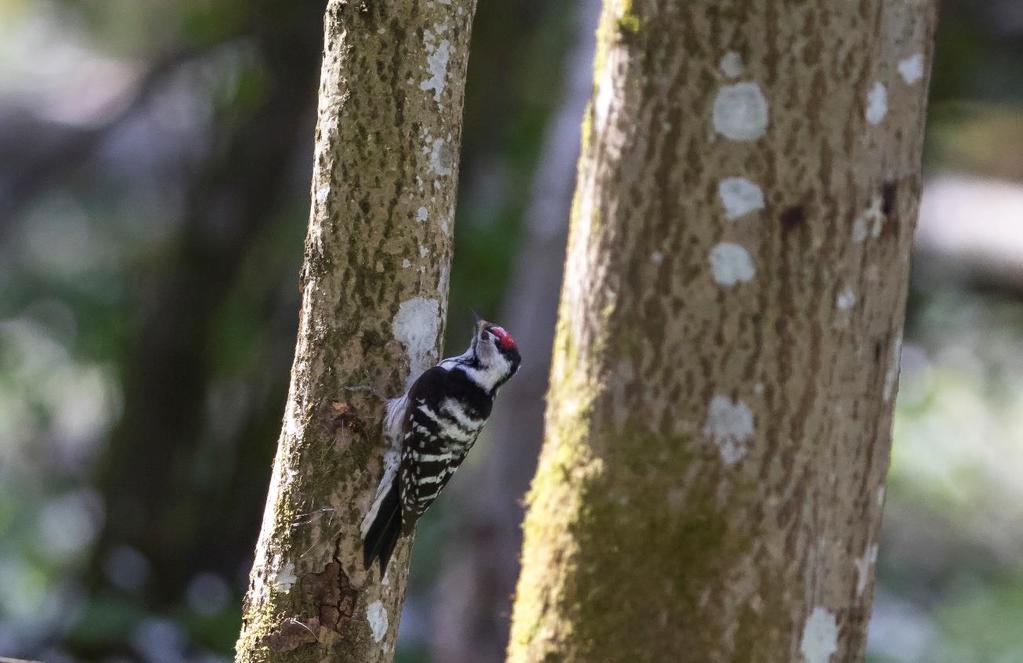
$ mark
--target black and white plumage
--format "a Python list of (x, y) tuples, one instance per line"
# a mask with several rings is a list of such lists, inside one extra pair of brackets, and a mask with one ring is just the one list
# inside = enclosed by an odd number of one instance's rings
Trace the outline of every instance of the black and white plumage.
[(503, 328), (484, 321), (478, 321), (470, 347), (462, 355), (445, 359), (422, 374), (402, 397), (389, 402), (384, 422), (385, 436), (401, 449), (397, 466), (386, 472), (377, 492), (376, 498), (364, 522), (364, 564), (367, 569), (378, 558), (382, 577), (399, 536), (412, 532), (417, 520), (435, 500), (471, 449), (490, 414), (497, 391), (518, 369), (521, 359), (515, 340)]

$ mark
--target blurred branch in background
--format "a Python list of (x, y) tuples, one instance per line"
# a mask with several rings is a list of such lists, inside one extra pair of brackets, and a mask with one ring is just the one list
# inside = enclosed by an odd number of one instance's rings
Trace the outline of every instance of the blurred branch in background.
[(933, 179), (926, 184), (916, 239), (915, 269), (921, 284), (930, 289), (941, 283), (957, 282), (974, 285), (981, 288), (998, 288), (1017, 298), (1023, 296), (1023, 184), (965, 176), (944, 175)]
[(516, 334), (518, 342), (530, 352), (515, 381), (506, 386), (480, 450), (483, 460), (469, 467), (465, 479), (456, 485), (463, 521), (444, 543), (442, 572), (434, 593), (437, 603), (432, 615), (432, 660), (448, 663), (485, 663), (503, 661), (508, 636), (511, 599), (519, 569), (518, 555), (521, 545), (522, 499), (534, 472), (543, 432), (543, 398), (547, 386), (558, 297), (580, 139), (580, 124), (592, 87), (592, 67), (596, 25), (600, 10), (600, 0), (585, 0), (576, 5), (569, 35), (570, 47), (565, 59), (561, 102), (548, 123), (523, 220), (523, 236), (506, 289), (506, 298), (499, 320)]
[[(207, 53), (204, 49), (170, 53), (157, 57), (139, 77), (137, 81), (105, 104), (105, 108), (99, 111), (101, 120), (88, 126), (68, 126), (62, 123), (38, 120), (9, 133), (0, 141), (6, 156), (0, 163), (0, 167), (11, 172), (0, 172), (0, 221), (0, 239), (15, 215), (49, 189), (58, 185), (62, 179), (93, 157), (109, 138), (137, 115), (149, 110), (154, 95), (163, 89), (169, 78), (180, 71), (183, 66)], [(31, 138), (42, 135), (50, 139), (40, 144)]]

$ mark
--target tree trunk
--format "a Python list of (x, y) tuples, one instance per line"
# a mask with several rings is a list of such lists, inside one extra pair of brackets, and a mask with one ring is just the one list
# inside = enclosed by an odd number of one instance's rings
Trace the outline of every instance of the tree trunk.
[(327, 7), (310, 222), (301, 281), (303, 299), (291, 386), (237, 646), (237, 661), (383, 661), (392, 658), (408, 563), (409, 539), (401, 539), (385, 579), (362, 569), (360, 525), (382, 476), (385, 444), (381, 434), (382, 398), (397, 396), (414, 377), (438, 360), (446, 307), (465, 73), (474, 1), (365, 3), (332, 0)]
[(600, 23), (594, 99), (586, 122), (554, 355), (544, 447), (529, 498), (521, 576), (514, 610), (510, 661), (849, 661), (863, 657), (888, 457), (910, 248), (920, 189), (919, 167), (927, 80), (936, 12), (931, 1), (784, 3), (745, 0), (720, 3), (608, 0)]
[(557, 305), (557, 285), (561, 281), (575, 169), (579, 154), (579, 124), (591, 91), (594, 32), (600, 11), (600, 0), (580, 0), (572, 10), (571, 44), (564, 65), (564, 94), (546, 132), (532, 186), (531, 201), (524, 215), (524, 234), (507, 290), (508, 300), (499, 319), (509, 329), (515, 330), (520, 347), (530, 348), (529, 357), (515, 377), (502, 391), (480, 450), (483, 462), (461, 470), (470, 474), (452, 486), (466, 514), (445, 545), (444, 562), (431, 632), (431, 648), (434, 660), (446, 663), (500, 663), (507, 648), (512, 595), (519, 571), (518, 554), (521, 548), (522, 497), (534, 472), (543, 436), (543, 401), (537, 396), (547, 389)]

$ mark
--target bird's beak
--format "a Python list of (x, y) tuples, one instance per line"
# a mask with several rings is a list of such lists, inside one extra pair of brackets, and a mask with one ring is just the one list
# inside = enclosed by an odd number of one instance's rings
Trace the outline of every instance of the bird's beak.
[(472, 333), (473, 343), (477, 339), (480, 333), (483, 326), (483, 320), (475, 310), (471, 310), (472, 315), (473, 319), (473, 335)]

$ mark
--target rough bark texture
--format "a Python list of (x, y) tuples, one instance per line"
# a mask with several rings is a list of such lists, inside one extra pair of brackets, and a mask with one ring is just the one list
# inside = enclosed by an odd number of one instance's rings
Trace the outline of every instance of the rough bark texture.
[(302, 307), (292, 381), (237, 647), (238, 661), (384, 661), (392, 658), (408, 562), (408, 540), (400, 541), (386, 578), (362, 570), (360, 525), (380, 481), (385, 444), (380, 432), (382, 398), (399, 395), (409, 380), (437, 360), (446, 307), (466, 61), (474, 1), (365, 3), (336, 0), (328, 3), (312, 191), (312, 210), (301, 279)]
[(510, 650), (511, 661), (850, 661), (863, 656), (888, 458), (910, 247), (920, 191), (919, 163), (935, 9), (930, 1), (781, 3), (764, 0), (681, 3), (664, 0), (607, 0), (598, 37), (594, 97), (586, 123), (554, 354), (545, 443), (530, 495)]
[(535, 469), (543, 435), (543, 400), (537, 397), (547, 389), (558, 300), (557, 284), (561, 282), (575, 170), (579, 154), (579, 124), (591, 91), (594, 32), (600, 12), (600, 0), (582, 0), (573, 7), (572, 43), (564, 64), (564, 94), (546, 132), (532, 186), (531, 201), (524, 215), (524, 235), (506, 292), (508, 300), (498, 320), (514, 332), (521, 347), (530, 348), (529, 356), (515, 377), (502, 391), (480, 450), (484, 462), (462, 469), (470, 475), (453, 485), (466, 512), (465, 523), (453, 529), (453, 538), (445, 542), (444, 562), (430, 642), (434, 660), (445, 663), (498, 663), (504, 660), (510, 624), (511, 600), (519, 571), (518, 556), (521, 546), (522, 500)]

